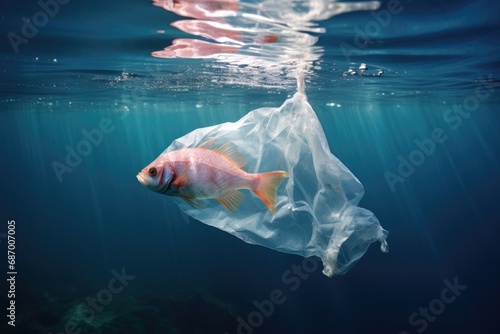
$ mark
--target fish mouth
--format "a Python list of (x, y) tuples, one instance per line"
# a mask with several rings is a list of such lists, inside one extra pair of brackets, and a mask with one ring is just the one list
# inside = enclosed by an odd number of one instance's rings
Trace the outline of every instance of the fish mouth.
[(139, 173), (136, 177), (137, 179), (142, 185), (147, 186), (148, 186), (148, 183), (146, 179)]

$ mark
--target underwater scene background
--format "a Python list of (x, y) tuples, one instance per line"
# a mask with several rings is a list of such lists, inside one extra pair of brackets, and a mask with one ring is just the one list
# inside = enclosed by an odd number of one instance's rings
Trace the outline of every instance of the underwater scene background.
[[(171, 199), (147, 190), (136, 180), (136, 174), (176, 139), (195, 129), (235, 120), (260, 107), (278, 107), (296, 91), (295, 75), (284, 66), (270, 66), (280, 55), (257, 49), (268, 61), (257, 66), (211, 58), (193, 59), (152, 57), (151, 53), (165, 49), (174, 39), (194, 37), (169, 25), (183, 18), (144, 0), (115, 1), (29, 0), (18, 3), (2, 1), (0, 15), (0, 152), (1, 162), (0, 221), (2, 333), (311, 333), (496, 333), (500, 275), (498, 192), (500, 188), (500, 80), (500, 4), (494, 0), (383, 1), (378, 9), (345, 13), (316, 23), (327, 32), (309, 31), (317, 40), (308, 56), (305, 92), (323, 127), (332, 152), (366, 187), (361, 206), (373, 212), (388, 232), (389, 254), (383, 254), (374, 244), (347, 274), (328, 278), (321, 273), (321, 262), (252, 245), (186, 216)], [(272, 2), (286, 7), (288, 0)]]

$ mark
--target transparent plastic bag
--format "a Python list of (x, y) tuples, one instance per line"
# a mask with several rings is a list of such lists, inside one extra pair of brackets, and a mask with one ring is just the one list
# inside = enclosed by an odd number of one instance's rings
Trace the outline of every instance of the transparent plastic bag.
[(184, 212), (195, 219), (236, 236), (246, 242), (270, 248), (278, 251), (300, 255), (305, 257), (316, 256), (321, 257), (324, 267), (323, 273), (328, 276), (345, 273), (365, 252), (370, 244), (376, 241), (382, 242), (381, 251), (387, 251), (386, 237), (388, 232), (382, 228), (373, 213), (357, 206), (364, 192), (363, 186), (349, 170), (331, 153), (321, 125), (303, 93), (298, 92), (278, 108), (262, 108), (252, 111), (235, 123), (226, 123), (196, 130), (174, 141), (165, 152), (188, 148), (198, 147), (211, 140), (221, 143), (228, 142), (235, 146), (248, 162), (243, 168), (248, 173), (259, 173), (273, 171), (286, 171), (289, 175), (277, 189), (277, 201), (275, 214), (266, 208), (258, 197), (244, 189), (246, 198), (233, 214), (214, 199), (196, 200), (203, 208), (191, 205), (178, 197), (172, 197)]

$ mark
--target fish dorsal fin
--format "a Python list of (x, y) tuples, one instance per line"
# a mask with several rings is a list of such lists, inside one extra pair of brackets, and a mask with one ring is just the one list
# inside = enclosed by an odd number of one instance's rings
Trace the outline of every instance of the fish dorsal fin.
[(246, 165), (246, 159), (237, 149), (233, 143), (227, 142), (219, 146), (215, 145), (216, 138), (214, 138), (205, 142), (198, 146), (198, 148), (201, 148), (214, 151), (224, 156), (233, 162), (236, 166), (240, 168)]
[(200, 148), (202, 148), (210, 150), (213, 150), (215, 147), (215, 142), (216, 138), (212, 138), (204, 142), (197, 146), (195, 147)]

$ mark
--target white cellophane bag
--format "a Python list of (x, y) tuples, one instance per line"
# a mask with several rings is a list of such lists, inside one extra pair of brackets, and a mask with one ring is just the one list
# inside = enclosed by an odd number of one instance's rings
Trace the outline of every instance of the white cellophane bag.
[(171, 151), (189, 147), (197, 147), (210, 140), (220, 144), (231, 143), (245, 158), (247, 163), (242, 169), (250, 173), (260, 173), (272, 171), (286, 171), (289, 175), (277, 189), (276, 213), (272, 214), (257, 196), (246, 190), (240, 190), (247, 196), (235, 213), (230, 212), (214, 199), (197, 200), (204, 208), (193, 206), (179, 198), (173, 198), (184, 212), (198, 221), (225, 231), (248, 243), (263, 246), (282, 252), (301, 255), (305, 257), (316, 256), (321, 258), (324, 267), (323, 273), (329, 277), (346, 272), (361, 258), (371, 243), (379, 240), (383, 252), (387, 251), (386, 239), (388, 232), (383, 229), (372, 212), (357, 206), (364, 193), (364, 188), (358, 180), (331, 152), (322, 127), (304, 93), (298, 92), (278, 108), (260, 108), (252, 111), (236, 122), (198, 129), (174, 141), (165, 151)]

